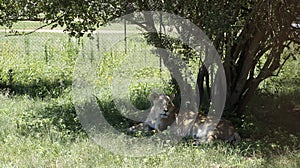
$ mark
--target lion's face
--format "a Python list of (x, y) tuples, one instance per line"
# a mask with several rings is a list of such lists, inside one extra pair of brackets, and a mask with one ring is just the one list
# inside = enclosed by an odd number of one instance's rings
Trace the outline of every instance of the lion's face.
[(151, 95), (151, 97), (153, 104), (151, 111), (154, 111), (155, 115), (156, 113), (156, 118), (168, 118), (171, 112), (170, 110), (173, 108), (174, 108), (174, 104), (172, 102), (174, 95), (168, 96), (164, 94), (161, 94), (159, 95), (155, 93)]
[(153, 93), (151, 96), (151, 100), (153, 105), (150, 112), (149, 116), (147, 118), (146, 123), (151, 127), (157, 130), (161, 130), (160, 131), (164, 130), (170, 125), (175, 121), (175, 107), (172, 101), (174, 99), (174, 95), (170, 95), (170, 96), (163, 94), (159, 94)]

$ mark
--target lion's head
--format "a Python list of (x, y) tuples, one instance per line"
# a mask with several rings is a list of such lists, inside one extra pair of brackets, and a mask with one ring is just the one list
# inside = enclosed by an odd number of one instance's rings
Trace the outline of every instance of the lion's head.
[(163, 94), (152, 93), (150, 97), (152, 102), (152, 106), (149, 114), (145, 122), (145, 123), (151, 127), (156, 130), (162, 131), (164, 130), (174, 122), (176, 118), (176, 109), (172, 101), (174, 101), (173, 100), (175, 96), (174, 94), (170, 95), (170, 96)]

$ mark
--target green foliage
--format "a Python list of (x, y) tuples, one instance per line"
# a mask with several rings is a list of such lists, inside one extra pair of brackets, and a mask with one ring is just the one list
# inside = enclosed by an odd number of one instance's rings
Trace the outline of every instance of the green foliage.
[[(83, 167), (181, 167), (275, 167), (298, 167), (300, 158), (299, 151), (299, 136), (291, 134), (280, 128), (266, 127), (247, 114), (239, 131), (242, 135), (243, 141), (236, 146), (231, 146), (222, 142), (216, 142), (212, 146), (204, 145), (194, 147), (187, 143), (181, 143), (171, 147), (166, 147), (166, 151), (158, 155), (139, 158), (132, 158), (124, 156), (116, 155), (99, 146), (88, 138), (82, 129), (74, 109), (70, 96), (72, 71), (74, 67), (75, 59), (80, 48), (77, 43), (64, 36), (52, 34), (46, 36), (51, 38), (43, 43), (40, 38), (41, 34), (34, 34), (31, 36), (6, 39), (1, 38), (0, 63), (0, 74), (3, 83), (9, 83), (9, 69), (13, 70), (13, 83), (15, 94), (10, 95), (5, 92), (1, 92), (0, 97), (0, 156), (0, 167), (75, 167), (79, 165)], [(125, 56), (122, 52), (112, 50), (107, 53), (106, 63), (102, 63), (98, 73), (101, 78), (96, 83), (106, 91), (98, 102), (108, 122), (122, 132), (133, 123), (120, 114), (116, 108), (110, 92), (106, 90), (112, 84), (110, 79), (113, 75), (113, 70), (120, 65)], [(170, 76), (163, 70), (162, 75), (157, 68), (146, 68), (129, 71), (134, 79), (130, 85), (130, 97), (135, 106), (143, 108), (147, 107), (149, 91), (156, 87), (163, 90), (167, 93), (173, 93), (172, 88), (162, 82), (134, 82), (142, 78), (149, 77), (150, 79), (162, 76), (166, 79)], [(280, 86), (275, 85), (280, 92), (291, 92), (296, 95), (288, 95), (269, 102), (264, 99), (256, 99), (260, 102), (268, 103), (271, 107), (287, 100), (294, 105), (300, 105), (294, 100), (299, 100), (294, 91), (299, 89), (298, 85), (290, 84), (290, 77), (298, 77), (295, 72), (298, 66), (294, 66), (289, 69), (284, 69), (283, 73), (287, 75), (283, 78), (285, 82), (279, 80)], [(273, 87), (276, 81), (272, 80), (267, 86), (265, 92), (268, 92), (268, 88)], [(143, 61), (149, 64), (154, 58), (149, 56), (148, 61)], [(259, 103), (252, 105), (260, 108)], [(26, 52), (25, 47), (30, 47)], [(157, 65), (157, 61), (152, 61)], [(287, 108), (281, 104), (282, 108)], [(36, 42), (40, 45), (35, 46)]]
[(137, 109), (142, 110), (150, 108), (151, 104), (149, 100), (150, 91), (151, 91), (149, 86), (146, 83), (145, 85), (140, 83), (138, 83), (130, 89), (130, 99), (133, 104)]
[[(0, 58), (1, 72), (2, 83), (11, 85), (12, 91), (16, 94), (27, 94), (35, 97), (39, 97), (43, 98), (48, 97), (57, 97), (64, 92), (67, 87), (71, 85), (73, 69), (77, 55), (78, 55), (79, 47), (77, 43), (73, 42), (71, 38), (64, 38), (60, 37), (58, 38), (51, 36), (35, 34), (28, 36), (16, 38), (5, 38), (0, 41), (1, 45), (1, 53)], [(23, 41), (19, 39), (25, 39)], [(11, 74), (8, 72), (11, 71)]]
[(150, 95), (151, 91), (159, 90), (166, 94), (171, 94), (175, 92), (173, 87), (170, 85), (164, 85), (161, 83), (138, 83), (136, 84), (131, 86), (130, 89), (130, 100), (137, 109), (142, 110), (149, 109), (151, 105), (150, 99)]
[[(257, 88), (260, 82), (270, 77), (277, 71), (281, 64), (283, 50), (290, 41), (298, 42), (298, 29), (290, 29), (291, 23), (297, 21), (300, 14), (298, 0), (292, 0), (284, 1), (276, 0), (272, 5), (267, 1), (248, 0), (224, 1), (215, 0), (205, 1), (201, 0), (189, 1), (180, 0), (176, 1), (134, 1), (105, 0), (103, 1), (95, 0), (91, 1), (85, 0), (81, 1), (37, 0), (20, 0), (18, 1), (1, 1), (0, 6), (0, 24), (11, 28), (13, 23), (23, 20), (36, 20), (44, 22), (45, 26), (60, 27), (67, 31), (72, 36), (81, 37), (86, 34), (91, 37), (91, 32), (115, 19), (123, 15), (137, 11), (162, 11), (181, 16), (189, 20), (202, 29), (213, 43), (220, 55), (225, 67), (228, 85), (227, 108), (234, 112), (234, 109), (243, 109), (248, 99), (254, 92)], [(149, 44), (153, 44), (158, 47), (170, 49), (174, 43), (176, 48), (177, 43), (172, 40), (161, 40), (159, 33), (152, 33), (153, 36), (146, 36)], [(182, 22), (167, 23), (164, 20), (164, 24), (171, 27), (174, 26), (178, 33), (185, 36), (190, 40), (198, 38), (190, 35), (187, 29), (182, 27)], [(156, 23), (151, 17), (144, 17), (140, 15), (137, 20), (139, 26), (144, 29), (153, 22)], [(180, 46), (177, 50), (186, 60), (197, 55), (193, 54), (187, 46)], [(265, 68), (258, 69), (259, 75), (253, 76), (256, 65), (260, 62), (263, 56), (266, 56), (269, 61), (265, 61), (263, 67)], [(48, 58), (52, 56), (48, 54), (49, 47), (45, 45), (45, 61), (48, 62)], [(25, 45), (29, 46), (32, 42), (27, 40)], [(31, 53), (26, 49), (26, 55)]]
[(259, 90), (264, 93), (272, 94), (274, 95), (289, 94), (294, 92), (296, 95), (300, 90), (300, 88), (294, 86), (300, 86), (300, 81), (298, 80), (300, 77), (300, 54), (296, 52), (298, 49), (299, 45), (295, 44), (291, 44), (293, 45), (290, 45), (290, 49), (285, 51), (283, 55), (287, 58), (288, 58), (284, 65), (284, 68), (282, 68), (276, 72), (275, 71), (274, 76), (262, 82), (260, 86), (259, 85)]
[(81, 36), (91, 30), (95, 30), (95, 28), (106, 23), (113, 18), (120, 16), (121, 12), (121, 1), (72, 1), (50, 0), (45, 0), (41, 1), (37, 0), (20, 0), (18, 1), (1, 1), (0, 5), (0, 9), (5, 9), (0, 11), (0, 25), (11, 27), (13, 23), (22, 20), (37, 20), (42, 21), (46, 24), (52, 24), (52, 28), (59, 26), (63, 27), (64, 25), (66, 30), (70, 32), (71, 35), (75, 36)]
[(71, 102), (70, 98), (64, 98), (63, 102), (55, 101), (51, 101), (47, 104), (35, 107), (30, 108), (25, 110), (18, 116), (19, 120), (17, 122), (17, 126), (18, 130), (21, 135), (27, 135), (33, 136), (38, 138), (42, 138), (49, 134), (61, 133), (67, 136), (76, 134), (82, 131), (82, 128), (73, 105)]
[(99, 100), (98, 98), (98, 104), (107, 122), (116, 129), (122, 132), (126, 132), (127, 128), (128, 128), (135, 122), (123, 116), (118, 110), (115, 105), (114, 101), (108, 98), (109, 99), (103, 100)]

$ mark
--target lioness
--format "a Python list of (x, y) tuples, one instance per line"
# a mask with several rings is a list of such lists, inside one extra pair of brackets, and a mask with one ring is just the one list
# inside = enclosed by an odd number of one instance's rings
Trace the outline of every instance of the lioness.
[[(233, 141), (237, 142), (241, 139), (239, 135), (235, 130), (231, 122), (228, 120), (222, 118), (217, 125), (209, 118), (200, 114), (196, 116), (195, 121), (192, 126), (190, 132), (189, 130), (186, 136), (194, 138), (196, 144), (201, 142), (208, 143), (212, 142), (215, 139), (219, 139), (224, 140), (229, 142), (233, 142)], [(167, 129), (173, 122), (180, 122), (177, 115), (179, 111), (172, 102), (175, 96), (174, 94), (168, 96), (164, 94), (159, 94), (153, 93), (151, 96), (151, 101), (154, 103), (147, 118), (145, 122), (139, 126), (143, 126), (143, 128), (151, 128), (158, 131), (162, 131)], [(216, 128), (211, 130), (208, 128), (212, 128), (214, 127)], [(205, 121), (209, 121), (206, 124)], [(133, 131), (136, 128), (132, 128)]]

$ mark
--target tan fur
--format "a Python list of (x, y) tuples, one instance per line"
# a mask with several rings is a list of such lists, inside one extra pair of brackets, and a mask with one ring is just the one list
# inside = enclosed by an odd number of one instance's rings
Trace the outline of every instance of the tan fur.
[(169, 126), (176, 120), (176, 109), (172, 101), (175, 95), (168, 96), (164, 94), (161, 94), (159, 95), (155, 93), (154, 92), (151, 96), (151, 99), (153, 103), (153, 105), (147, 118), (145, 122), (145, 123), (156, 130), (161, 131), (165, 130)]
[[(213, 140), (218, 139), (230, 142), (236, 141), (234, 142), (239, 142), (241, 138), (240, 138), (239, 134), (235, 131), (235, 129), (233, 125), (230, 121), (223, 118), (221, 118), (219, 122), (217, 124), (211, 121), (205, 116), (201, 115), (201, 119), (197, 118), (194, 124), (191, 133), (190, 137), (191, 136), (197, 139), (198, 138), (200, 142), (211, 143)], [(214, 127), (216, 128), (211, 130), (208, 128), (212, 128)], [(204, 122), (208, 120), (207, 124)]]
[[(151, 98), (153, 105), (148, 116), (146, 120), (140, 127), (142, 126), (145, 131), (145, 127), (150, 127), (157, 131), (161, 131), (165, 130), (174, 123), (180, 126), (186, 126), (190, 124), (196, 116), (196, 119), (192, 126), (188, 132), (190, 132), (185, 136), (192, 137), (199, 142), (210, 143), (215, 139), (219, 139), (227, 141), (236, 141), (236, 142), (240, 141), (240, 136), (235, 130), (235, 129), (230, 121), (222, 118), (216, 126), (211, 119), (203, 115), (195, 113), (196, 112), (185, 113), (186, 116), (182, 118), (189, 118), (189, 120), (178, 121), (178, 114), (179, 110), (175, 107), (172, 101), (174, 99), (174, 95), (168, 96), (164, 94), (160, 94), (152, 93)], [(212, 127), (216, 128), (211, 130)]]
[[(210, 119), (203, 115), (191, 112), (192, 113), (187, 113), (188, 117), (185, 118), (197, 118), (192, 126), (192, 127), (187, 136), (190, 136), (202, 142), (210, 143), (215, 139), (219, 139), (227, 141), (236, 141), (236, 142), (240, 141), (240, 135), (236, 132), (234, 127), (232, 123), (228, 120), (221, 118), (217, 125)], [(166, 129), (175, 121), (179, 124), (178, 117), (178, 111), (172, 102), (174, 95), (170, 96), (170, 97), (166, 95), (162, 94), (158, 96), (154, 95), (152, 112), (157, 114), (155, 119), (159, 126), (155, 129), (162, 131)], [(163, 118), (158, 115), (162, 112), (158, 110), (156, 111), (153, 109), (160, 109), (153, 106), (161, 106), (159, 107), (165, 106), (166, 108), (166, 104), (154, 103), (158, 101), (162, 101), (160, 102), (168, 103), (168, 116)], [(192, 120), (186, 120), (182, 122), (182, 126), (188, 125)], [(209, 129), (215, 127), (215, 129)], [(198, 116), (193, 116), (196, 114)]]

